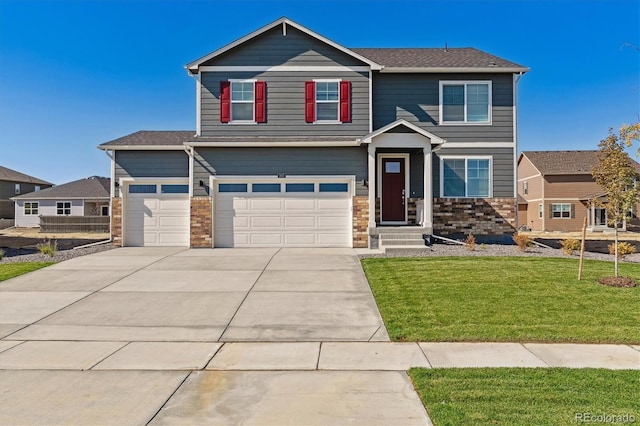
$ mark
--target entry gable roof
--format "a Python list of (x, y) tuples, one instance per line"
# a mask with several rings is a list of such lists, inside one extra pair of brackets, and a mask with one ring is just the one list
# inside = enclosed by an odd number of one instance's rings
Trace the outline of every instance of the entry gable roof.
[(190, 63), (185, 66), (189, 73), (193, 74), (197, 73), (198, 67), (202, 64), (260, 35), (278, 26), (282, 25), (285, 32), (287, 25), (292, 27), (362, 62), (370, 66), (372, 70), (380, 70), (382, 66), (368, 58), (361, 55), (307, 28), (285, 17), (283, 17), (256, 30), (251, 33), (208, 54)]
[(402, 126), (406, 127), (414, 133), (420, 134), (426, 138), (430, 139), (432, 144), (442, 144), (446, 142), (446, 140), (411, 123), (403, 119), (399, 119), (367, 135), (362, 138), (362, 142), (367, 144), (372, 142), (373, 138), (382, 134), (388, 132), (397, 127)]

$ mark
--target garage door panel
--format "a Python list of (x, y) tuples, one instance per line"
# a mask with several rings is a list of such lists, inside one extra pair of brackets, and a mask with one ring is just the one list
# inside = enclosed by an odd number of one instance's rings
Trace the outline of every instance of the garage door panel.
[(255, 245), (256, 246), (260, 245), (271, 246), (283, 246), (283, 235), (280, 233), (262, 233), (256, 232), (250, 234), (250, 241), (251, 245)]
[(317, 227), (321, 229), (343, 229), (348, 226), (349, 226), (350, 218), (342, 216), (319, 216), (317, 222)]
[(285, 216), (285, 228), (310, 228), (316, 226), (316, 216)]
[(338, 246), (347, 246), (351, 244), (351, 242), (349, 238), (343, 234), (333, 233), (318, 233), (318, 238), (317, 242), (319, 245)]
[(161, 228), (172, 227), (186, 227), (189, 225), (189, 221), (186, 217), (172, 216), (161, 216), (157, 217), (157, 226)]
[(283, 199), (265, 199), (257, 198), (255, 199), (251, 199), (249, 205), (250, 210), (255, 211), (263, 210), (266, 211), (281, 211), (283, 207)]
[(289, 233), (285, 235), (285, 245), (293, 246), (298, 245), (304, 245), (309, 246), (316, 245), (316, 233)]
[(279, 216), (258, 216), (256, 217), (250, 217), (250, 223), (251, 227), (255, 229), (266, 228), (283, 228), (283, 217)]
[(318, 199), (317, 202), (317, 208), (321, 210), (343, 210), (349, 207), (349, 200), (341, 199)]
[(285, 199), (285, 211), (304, 210), (315, 210), (315, 206), (316, 200), (312, 199)]

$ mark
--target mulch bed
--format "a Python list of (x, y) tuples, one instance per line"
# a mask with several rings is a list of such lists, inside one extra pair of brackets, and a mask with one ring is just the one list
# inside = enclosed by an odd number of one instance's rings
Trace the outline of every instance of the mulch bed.
[[(585, 251), (597, 253), (609, 254), (608, 246), (614, 241), (606, 240), (585, 240)], [(556, 249), (560, 249), (562, 240), (558, 239), (549, 239), (535, 238), (535, 241)], [(640, 241), (632, 241), (620, 240), (620, 243), (624, 241), (632, 245), (636, 248), (636, 253), (640, 253)]]
[[(18, 237), (10, 236), (0, 236), (0, 248), (5, 252), (4, 256), (8, 257), (38, 253), (39, 252), (38, 245), (49, 241), (49, 239), (41, 238)], [(58, 250), (66, 250), (104, 240), (105, 239), (90, 239), (68, 238), (59, 238), (50, 240), (56, 242)]]
[(628, 288), (635, 287), (639, 284), (634, 280), (627, 277), (605, 277), (598, 279), (599, 283), (607, 286), (623, 288)]

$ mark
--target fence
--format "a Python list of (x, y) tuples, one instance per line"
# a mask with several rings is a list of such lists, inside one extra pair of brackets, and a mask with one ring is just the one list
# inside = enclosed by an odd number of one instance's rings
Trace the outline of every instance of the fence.
[(57, 232), (61, 233), (70, 232), (98, 232), (105, 233), (109, 232), (110, 220), (109, 216), (40, 216), (40, 232)]

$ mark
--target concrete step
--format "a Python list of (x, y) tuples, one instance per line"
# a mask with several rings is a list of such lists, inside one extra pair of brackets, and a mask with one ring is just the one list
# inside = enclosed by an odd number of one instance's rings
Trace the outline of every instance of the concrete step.
[(386, 227), (378, 227), (373, 229), (373, 235), (392, 234), (426, 234), (430, 233), (431, 229), (429, 228), (424, 228), (417, 226), (406, 226), (390, 227), (384, 226)]
[(388, 240), (380, 240), (381, 247), (396, 246), (425, 246), (425, 241), (422, 239), (409, 239), (411, 240), (405, 239), (392, 239)]
[(413, 253), (430, 252), (431, 248), (428, 246), (423, 245), (424, 246), (385, 246), (381, 247), (385, 250), (385, 253), (406, 253), (410, 252)]
[(393, 240), (397, 239), (412, 240), (423, 240), (423, 235), (421, 234), (380, 234), (379, 237), (380, 240)]

